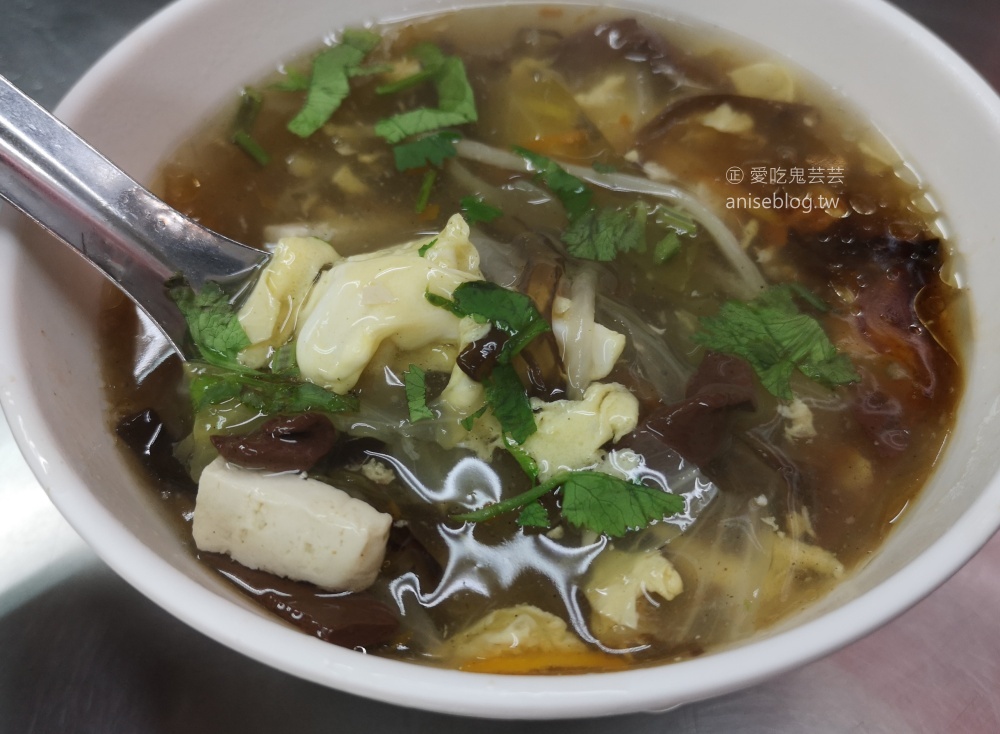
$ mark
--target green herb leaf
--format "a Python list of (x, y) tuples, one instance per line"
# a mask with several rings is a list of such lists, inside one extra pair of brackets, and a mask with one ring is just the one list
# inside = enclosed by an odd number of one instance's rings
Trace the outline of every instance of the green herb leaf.
[(427, 405), (426, 398), (426, 386), (425, 371), (417, 365), (411, 364), (408, 370), (404, 372), (404, 380), (409, 412), (409, 417), (412, 424), (421, 420), (432, 419), (436, 416)]
[(432, 43), (428, 42), (423, 42), (415, 46), (409, 53), (410, 56), (418, 60), (424, 70), (428, 70), (433, 72), (439, 70), (448, 58), (439, 47)]
[(665, 236), (655, 245), (653, 255), (655, 264), (662, 264), (673, 257), (679, 252), (681, 245), (680, 238), (676, 232), (670, 232)]
[(426, 291), (425, 296), (430, 303), (448, 310), (460, 318), (470, 316), (483, 323), (488, 322), (508, 334), (509, 338), (502, 348), (497, 363), (489, 377), (483, 380), (487, 401), (503, 430), (517, 444), (521, 444), (537, 430), (530, 402), (517, 374), (510, 365), (510, 360), (533, 339), (540, 334), (550, 330), (550, 326), (541, 316), (530, 297), (507, 289), (489, 281), (473, 281), (460, 284), (453, 292), (453, 301)]
[(391, 64), (384, 63), (362, 66), (349, 67), (346, 72), (350, 78), (369, 76), (386, 73), (392, 69)]
[(431, 194), (437, 177), (437, 171), (434, 169), (429, 169), (424, 175), (418, 195), (417, 201), (414, 208), (415, 213), (420, 214), (426, 209), (429, 203)]
[(481, 222), (492, 222), (503, 215), (502, 210), (485, 203), (482, 197), (476, 196), (465, 196), (460, 201), (460, 206), (464, 217), (469, 225)]
[(244, 131), (236, 131), (232, 137), (232, 141), (258, 163), (259, 165), (264, 166), (269, 163), (270, 157), (261, 144), (256, 141), (250, 134)]
[(189, 391), (193, 407), (195, 412), (212, 405), (219, 405), (239, 398), (244, 386), (236, 379), (228, 379), (215, 373), (207, 374), (201, 373), (192, 377), (189, 387)]
[(540, 520), (537, 510), (527, 509), (546, 494), (561, 487), (562, 499), (562, 518), (576, 526), (614, 537), (621, 537), (630, 531), (643, 528), (664, 518), (684, 511), (686, 505), (684, 497), (634, 483), (614, 476), (592, 471), (562, 472), (523, 493), (477, 510), (454, 515), (453, 519), (468, 522), (480, 522), (490, 520), (518, 509), (531, 520)]
[(548, 528), (551, 527), (551, 521), (547, 510), (541, 503), (536, 501), (524, 507), (516, 521), (519, 526), (526, 527)]
[(263, 166), (269, 162), (269, 156), (261, 145), (253, 137), (251, 133), (261, 108), (263, 99), (259, 92), (251, 88), (244, 88), (241, 93), (240, 102), (233, 126), (231, 140), (259, 164)]
[(459, 317), (471, 316), (483, 323), (488, 321), (511, 337), (503, 346), (499, 360), (506, 363), (537, 336), (550, 330), (550, 326), (541, 315), (530, 297), (488, 281), (469, 281), (461, 284), (454, 289), (452, 301), (430, 293), (426, 294), (427, 299), (433, 304), (447, 309)]
[(295, 342), (290, 342), (278, 348), (274, 353), (270, 360), (270, 368), (272, 373), (276, 376), (294, 378), (299, 376), (299, 370), (297, 362), (296, 347)]
[(656, 204), (653, 209), (652, 213), (654, 222), (660, 227), (669, 228), (679, 234), (686, 235), (692, 235), (696, 233), (697, 229), (697, 222), (687, 213), (679, 209), (662, 204)]
[(238, 320), (237, 313), (230, 303), (227, 295), (216, 282), (207, 282), (197, 294), (186, 282), (176, 281), (167, 285), (169, 294), (177, 305), (186, 320), (193, 344), (207, 362), (240, 370), (245, 370), (236, 358), (240, 351), (250, 345), (250, 341)]
[(418, 250), (418, 255), (421, 257), (425, 257), (427, 252), (438, 242), (438, 238), (433, 238), (425, 244), (421, 246)]
[(486, 403), (475, 412), (461, 419), (460, 423), (466, 431), (471, 431), (476, 420), (484, 414), (489, 407)]
[(454, 143), (461, 138), (461, 134), (451, 131), (439, 131), (424, 136), (411, 142), (398, 144), (393, 147), (394, 158), (397, 170), (402, 171), (423, 167), (427, 165), (441, 166), (445, 159), (456, 156), (457, 152)]
[(515, 370), (508, 364), (498, 364), (483, 382), (487, 400), (494, 415), (500, 423), (502, 430), (517, 444), (521, 444), (537, 430), (530, 402), (523, 386)]
[(533, 480), (537, 480), (539, 473), (539, 468), (537, 463), (533, 457), (508, 435), (504, 435), (504, 447), (515, 459), (525, 474)]
[(279, 389), (274, 391), (269, 395), (264, 395), (259, 407), (267, 414), (286, 413), (300, 413), (316, 411), (331, 413), (350, 412), (357, 411), (359, 406), (357, 398), (350, 395), (340, 395), (310, 382), (298, 382), (296, 383), (286, 383)]
[(523, 157), (537, 173), (542, 182), (559, 198), (565, 209), (571, 223), (589, 211), (592, 192), (582, 180), (572, 175), (551, 159), (521, 147), (515, 147), (514, 151)]
[(641, 529), (656, 521), (685, 510), (684, 497), (634, 483), (614, 476), (592, 471), (571, 472), (562, 484), (562, 512), (567, 521), (577, 526), (614, 537), (621, 537), (631, 530)]
[(288, 124), (289, 131), (303, 138), (308, 137), (321, 128), (343, 102), (350, 90), (349, 75), (379, 42), (379, 36), (371, 31), (350, 29), (344, 32), (341, 42), (317, 55), (313, 61), (309, 86), (304, 106)]
[(230, 401), (238, 401), (264, 415), (289, 414), (317, 411), (330, 413), (351, 412), (358, 409), (358, 400), (351, 395), (340, 395), (312, 383), (277, 378), (272, 375), (254, 371), (236, 372), (213, 366), (194, 364), (191, 369), (192, 377), (189, 389), (195, 411)]
[(404, 112), (378, 122), (375, 126), (376, 133), (391, 144), (395, 144), (410, 136), (442, 128), (474, 122), (478, 119), (473, 90), (469, 84), (463, 62), (457, 57), (443, 57), (431, 76), (438, 95), (438, 108), (422, 107)]
[(641, 201), (623, 210), (614, 208), (590, 208), (583, 215), (572, 221), (561, 237), (572, 255), (580, 258), (605, 262), (614, 260), (619, 253), (635, 251), (641, 252), (646, 249), (645, 233), (647, 214), (647, 209)]
[(847, 356), (839, 353), (816, 319), (800, 312), (793, 299), (796, 289), (786, 286), (774, 286), (748, 303), (733, 301), (725, 302), (716, 316), (701, 318), (702, 330), (694, 335), (695, 340), (713, 350), (742, 357), (751, 364), (766, 389), (779, 398), (787, 400), (793, 398), (790, 381), (795, 368), (808, 377), (829, 387), (855, 382), (860, 379)]

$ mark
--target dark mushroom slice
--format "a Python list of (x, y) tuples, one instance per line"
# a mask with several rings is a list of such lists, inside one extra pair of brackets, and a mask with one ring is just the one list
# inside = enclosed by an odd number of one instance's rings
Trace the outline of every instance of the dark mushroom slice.
[(194, 490), (195, 486), (182, 464), (174, 455), (175, 440), (170, 434), (164, 423), (155, 409), (148, 408), (120, 419), (116, 427), (116, 434), (138, 459), (146, 470), (159, 480), (167, 483), (173, 487), (186, 490)]
[(624, 437), (620, 443), (621, 447), (629, 447), (638, 439), (637, 435), (651, 434), (695, 466), (703, 468), (723, 449), (728, 438), (733, 410), (753, 410), (756, 406), (756, 389), (752, 369), (746, 361), (736, 357), (710, 352), (703, 359), (688, 384), (684, 400), (659, 407), (648, 416), (632, 435)]
[(269, 573), (242, 566), (225, 555), (213, 553), (200, 553), (199, 558), (230, 581), (245, 595), (278, 617), (309, 634), (329, 643), (348, 648), (372, 648), (383, 644), (392, 639), (399, 627), (399, 619), (392, 609), (367, 592), (345, 593), (328, 592), (311, 584), (279, 577)]
[(276, 471), (308, 471), (335, 446), (338, 432), (326, 416), (316, 413), (306, 413), (293, 416), (275, 418), (266, 422), (255, 431), (241, 435), (217, 435), (211, 437), (212, 443), (225, 460), (246, 468)]

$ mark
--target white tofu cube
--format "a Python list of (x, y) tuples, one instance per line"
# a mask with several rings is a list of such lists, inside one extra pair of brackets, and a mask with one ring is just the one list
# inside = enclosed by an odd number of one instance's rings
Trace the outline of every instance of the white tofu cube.
[(242, 565), (292, 579), (310, 582), (331, 591), (360, 591), (374, 582), (384, 558), (392, 517), (336, 488), (300, 474), (271, 474), (232, 466), (220, 457), (211, 463), (201, 474), (193, 522), (194, 541), (201, 551), (226, 553)]

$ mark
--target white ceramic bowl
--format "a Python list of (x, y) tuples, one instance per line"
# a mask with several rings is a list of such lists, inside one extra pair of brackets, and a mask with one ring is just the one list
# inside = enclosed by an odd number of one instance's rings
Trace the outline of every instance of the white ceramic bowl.
[[(7, 208), (0, 231), (0, 320), (7, 345), (0, 355), (3, 406), (23, 452), (55, 504), (96, 552), (132, 585), (184, 621), (222, 643), (282, 670), (335, 688), (397, 704), (459, 714), (508, 718), (580, 717), (665, 708), (743, 687), (825, 654), (873, 630), (929, 593), (976, 552), (1000, 524), (1000, 371), (992, 361), (1000, 352), (1000, 230), (996, 225), (996, 178), (1000, 173), (1000, 102), (987, 85), (942, 43), (898, 11), (875, 0), (701, 0), (649, 0), (632, 7), (681, 13), (740, 33), (791, 58), (854, 101), (901, 150), (932, 187), (964, 259), (962, 271), (972, 297), (974, 339), (968, 352), (968, 383), (958, 425), (930, 485), (875, 558), (825, 600), (770, 635), (731, 650), (664, 667), (619, 673), (539, 678), (490, 676), (416, 667), (331, 646), (283, 626), (224, 587), (193, 559), (132, 478), (106, 429), (96, 331), (100, 277), (73, 254), (45, 238)], [(60, 116), (136, 178), (147, 180), (160, 159), (242, 82), (255, 80), (278, 62), (317, 44), (325, 33), (343, 25), (445, 8), (434, 0), (369, 0), (363, 4), (318, 0), (181, 0), (139, 28), (90, 71), (59, 107)]]

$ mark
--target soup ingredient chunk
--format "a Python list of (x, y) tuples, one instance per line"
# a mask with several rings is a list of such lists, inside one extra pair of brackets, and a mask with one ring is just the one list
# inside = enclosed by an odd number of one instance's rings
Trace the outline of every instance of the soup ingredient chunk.
[(639, 629), (639, 606), (642, 599), (650, 599), (653, 594), (669, 602), (683, 592), (683, 580), (670, 561), (656, 550), (639, 553), (631, 553), (610, 549), (599, 556), (592, 567), (591, 575), (584, 592), (594, 614), (591, 626), (599, 633), (613, 631), (615, 627), (622, 627), (632, 630)]
[(203, 551), (225, 553), (244, 566), (311, 583), (331, 591), (360, 591), (374, 583), (384, 557), (392, 518), (337, 488), (299, 474), (271, 474), (238, 468), (219, 458), (206, 467), (200, 478), (193, 522), (193, 534), (197, 547)]
[(468, 225), (456, 214), (435, 241), (422, 255), (419, 250), (429, 242), (418, 241), (369, 254), (354, 256), (339, 262), (321, 276), (311, 297), (314, 303), (302, 326), (297, 347), (298, 364), (303, 378), (343, 394), (354, 386), (382, 343), (387, 341), (402, 350), (412, 350), (444, 342), (456, 343), (459, 336), (459, 319), (453, 314), (431, 305), (424, 297), (426, 291), (448, 298), (460, 283), (481, 279), (478, 254), (468, 239)]

